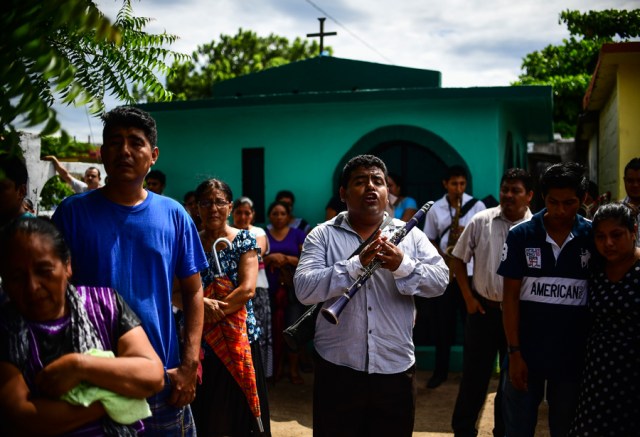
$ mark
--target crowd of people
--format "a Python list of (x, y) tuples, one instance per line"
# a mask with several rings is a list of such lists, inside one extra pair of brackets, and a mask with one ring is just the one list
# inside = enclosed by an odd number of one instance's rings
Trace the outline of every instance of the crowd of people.
[[(442, 177), (443, 194), (425, 215), (424, 226), (416, 226), (417, 202), (406, 193), (401, 176), (389, 172), (384, 162), (371, 154), (353, 157), (345, 166), (326, 221), (314, 227), (294, 213), (295, 193), (283, 189), (268, 207), (266, 228), (256, 227), (253, 201), (244, 195), (235, 197), (227, 182), (208, 178), (186, 194), (181, 204), (163, 194), (167, 176), (152, 168), (159, 154), (155, 121), (148, 113), (134, 107), (119, 107), (105, 114), (101, 154), (108, 180), (103, 186), (99, 169), (89, 168), (80, 182), (53, 157), (45, 157), (78, 194), (65, 198), (51, 219), (37, 218), (24, 202), (28, 177), (24, 163), (15, 156), (0, 154), (0, 434), (5, 435), (183, 435), (230, 436), (271, 435), (267, 382), (305, 384), (303, 371), (313, 367), (313, 432), (315, 436), (413, 435), (417, 389), (415, 347), (416, 301), (422, 300), (435, 347), (435, 368), (425, 387), (434, 391), (448, 378), (450, 351), (458, 319), (464, 323), (463, 370), (450, 427), (456, 436), (476, 436), (478, 419), (499, 357), (500, 376), (493, 415), (495, 436), (534, 436), (539, 404), (547, 399), (551, 436), (632, 436), (640, 430), (640, 214), (640, 157), (629, 161), (623, 175), (627, 198), (610, 203), (585, 176), (585, 168), (573, 162), (551, 165), (540, 177), (540, 193), (534, 193), (532, 176), (523, 169), (508, 169), (501, 178), (499, 206), (490, 208), (466, 192), (468, 176), (465, 167), (451, 166)], [(329, 312), (355, 281), (360, 285), (340, 309), (339, 322), (317, 316), (313, 343), (295, 350), (283, 341), (282, 331), (299, 319), (312, 304)], [(528, 206), (535, 194), (543, 198), (545, 208), (533, 215)]]

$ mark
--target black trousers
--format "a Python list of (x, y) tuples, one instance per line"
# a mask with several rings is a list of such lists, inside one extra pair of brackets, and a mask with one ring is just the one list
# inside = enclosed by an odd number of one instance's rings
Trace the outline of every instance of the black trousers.
[(313, 437), (338, 437), (379, 436), (410, 437), (413, 432), (417, 391), (415, 365), (403, 373), (385, 375), (362, 372), (343, 366), (336, 365), (323, 359), (316, 354), (313, 403)]
[(259, 344), (255, 342), (251, 344), (252, 360), (254, 364), (264, 432), (260, 434), (256, 420), (252, 413), (244, 393), (224, 364), (216, 355), (207, 355), (202, 361), (203, 373), (202, 384), (196, 384), (196, 397), (191, 405), (197, 431), (200, 436), (212, 437), (223, 436), (271, 436), (270, 421), (267, 387), (262, 368)]
[(459, 287), (454, 277), (441, 296), (427, 299), (426, 306), (429, 328), (432, 333), (435, 347), (435, 359), (434, 376), (447, 378), (449, 369), (451, 347), (454, 343), (457, 325), (456, 324), (458, 313), (464, 322), (466, 315), (466, 307)]
[[(466, 319), (462, 377), (452, 419), (452, 427), (456, 436), (476, 436), (478, 432), (476, 426), (479, 415), (485, 401), (488, 387), (498, 353), (502, 364), (506, 351), (506, 343), (503, 326), (501, 309), (476, 295), (485, 309), (486, 313), (468, 314)], [(503, 437), (505, 433), (502, 409), (502, 377), (500, 379), (494, 405), (494, 424), (493, 435)]]

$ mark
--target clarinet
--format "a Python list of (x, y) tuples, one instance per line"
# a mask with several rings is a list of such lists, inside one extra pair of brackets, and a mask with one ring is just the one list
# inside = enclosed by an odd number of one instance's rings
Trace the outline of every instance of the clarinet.
[[(327, 321), (335, 325), (339, 323), (339, 317), (341, 313), (352, 298), (360, 289), (364, 284), (381, 265), (380, 259), (374, 258), (364, 269), (353, 284), (331, 305), (327, 308), (322, 308), (321, 313)], [(392, 244), (397, 245), (427, 213), (434, 203), (432, 200), (423, 205), (409, 221), (405, 225), (394, 233), (389, 240)]]

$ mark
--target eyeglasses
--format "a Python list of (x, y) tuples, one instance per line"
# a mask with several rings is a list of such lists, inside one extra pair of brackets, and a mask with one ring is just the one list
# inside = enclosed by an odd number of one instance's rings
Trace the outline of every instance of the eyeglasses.
[(227, 201), (221, 199), (217, 199), (213, 201), (211, 200), (206, 200), (200, 201), (197, 203), (199, 207), (204, 208), (209, 208), (213, 205), (217, 206), (215, 207), (219, 209), (220, 209), (229, 205), (231, 203)]

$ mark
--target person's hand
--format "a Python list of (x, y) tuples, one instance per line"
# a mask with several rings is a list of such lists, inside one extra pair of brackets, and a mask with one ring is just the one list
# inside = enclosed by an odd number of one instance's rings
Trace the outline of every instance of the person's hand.
[(276, 267), (280, 268), (286, 266), (288, 263), (287, 257), (285, 254), (279, 253), (275, 253), (274, 255), (273, 253), (274, 259), (274, 263)]
[(42, 160), (54, 162), (58, 160), (57, 159), (55, 156), (51, 155), (47, 155), (43, 157)]
[(511, 353), (509, 357), (509, 377), (512, 384), (515, 389), (521, 391), (528, 391), (528, 368), (526, 364), (519, 351)]
[(288, 264), (287, 256), (281, 253), (272, 253), (265, 257), (265, 261), (268, 265), (271, 271), (274, 271)]
[(373, 241), (363, 248), (359, 255), (359, 258), (362, 265), (366, 267), (371, 262), (381, 249), (381, 230), (378, 230), (375, 235)]
[(82, 380), (82, 361), (86, 358), (83, 354), (77, 353), (66, 354), (55, 360), (41, 370), (36, 376), (35, 382), (41, 392), (52, 398), (58, 398), (79, 384)]
[(208, 298), (204, 298), (204, 318), (205, 322), (210, 323), (217, 323), (225, 317), (224, 309), (228, 306), (228, 303), (214, 299)]
[(465, 300), (466, 309), (468, 314), (474, 314), (478, 312), (482, 314), (485, 314), (486, 312), (484, 308), (478, 300), (473, 297), (472, 296), (469, 300)]
[(389, 270), (393, 272), (398, 269), (403, 259), (404, 255), (401, 249), (391, 243), (384, 237), (382, 237), (380, 250), (375, 257), (381, 261), (381, 267)]
[(167, 374), (171, 380), (172, 390), (168, 403), (176, 408), (180, 408), (191, 403), (195, 398), (195, 394), (197, 375), (197, 363), (190, 365), (181, 364), (179, 367), (167, 370)]
[(395, 271), (401, 264), (404, 254), (398, 247), (390, 243), (387, 237), (382, 237), (380, 229), (377, 231), (375, 239), (361, 251), (360, 256), (361, 264), (365, 267), (375, 259), (379, 260), (381, 264), (380, 266), (391, 271)]

